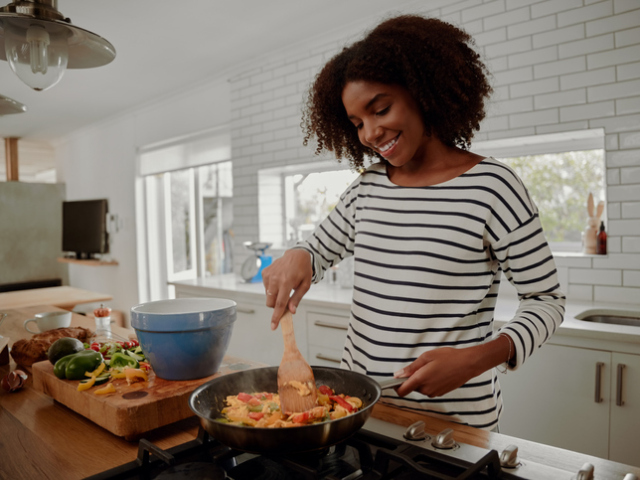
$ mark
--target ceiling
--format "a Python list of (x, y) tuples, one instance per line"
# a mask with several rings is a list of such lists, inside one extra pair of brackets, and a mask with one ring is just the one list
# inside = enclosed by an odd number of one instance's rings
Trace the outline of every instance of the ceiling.
[[(58, 84), (43, 92), (33, 91), (14, 75), (6, 62), (0, 61), (0, 94), (23, 103), (29, 109), (26, 113), (0, 116), (0, 137), (20, 137), (21, 141), (50, 142), (86, 125), (112, 116), (225, 75), (242, 66), (250, 66), (251, 61), (307, 40), (317, 40), (331, 32), (357, 32), (369, 27), (382, 17), (400, 11), (423, 10), (428, 6), (443, 5), (443, 0), (414, 1), (390, 0), (185, 0), (180, 2), (165, 0), (59, 0), (57, 9), (75, 25), (106, 38), (116, 48), (116, 59), (110, 64), (99, 68), (68, 70)], [(0, 0), (0, 6), (8, 4), (10, 0)]]

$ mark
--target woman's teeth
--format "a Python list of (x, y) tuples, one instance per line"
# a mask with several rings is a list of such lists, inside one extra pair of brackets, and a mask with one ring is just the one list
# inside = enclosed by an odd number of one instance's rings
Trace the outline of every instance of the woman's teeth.
[(378, 147), (379, 152), (382, 154), (392, 148), (397, 142), (397, 137), (390, 141)]

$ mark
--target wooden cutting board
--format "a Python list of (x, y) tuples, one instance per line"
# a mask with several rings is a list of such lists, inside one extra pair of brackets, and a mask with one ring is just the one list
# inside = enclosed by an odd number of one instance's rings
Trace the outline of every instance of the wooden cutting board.
[(79, 381), (63, 380), (57, 378), (53, 372), (53, 365), (48, 361), (35, 363), (32, 367), (33, 387), (116, 435), (129, 440), (136, 440), (143, 433), (195, 415), (188, 405), (190, 394), (200, 385), (216, 377), (239, 371), (261, 367), (265, 365), (233, 357), (224, 357), (219, 371), (214, 375), (200, 379), (185, 381), (170, 381), (162, 379), (150, 371), (148, 382), (139, 382), (128, 386), (125, 379), (112, 380), (118, 392), (104, 395), (96, 395), (92, 393), (100, 387), (93, 387), (86, 391), (76, 391)]

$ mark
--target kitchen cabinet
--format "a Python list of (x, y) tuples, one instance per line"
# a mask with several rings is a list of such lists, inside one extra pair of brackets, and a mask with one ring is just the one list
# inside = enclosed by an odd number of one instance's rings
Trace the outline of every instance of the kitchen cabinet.
[(311, 310), (307, 311), (306, 316), (308, 332), (308, 340), (307, 338), (309, 353), (308, 360), (311, 365), (338, 367), (340, 366), (343, 349), (346, 338), (349, 318), (346, 314), (337, 314), (329, 310), (319, 310), (317, 306)]
[(552, 344), (547, 344), (538, 351), (517, 371), (500, 376), (504, 407), (499, 429), (502, 433), (633, 465), (640, 465), (640, 447), (637, 441), (637, 433), (640, 428), (640, 356), (607, 351)]

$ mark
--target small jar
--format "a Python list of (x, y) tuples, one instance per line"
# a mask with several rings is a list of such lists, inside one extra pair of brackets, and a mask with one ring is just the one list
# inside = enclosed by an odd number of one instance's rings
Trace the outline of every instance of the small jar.
[(94, 314), (96, 325), (96, 331), (111, 331), (111, 320), (110, 316), (111, 312), (111, 308), (105, 307), (101, 303), (100, 307), (94, 310)]

